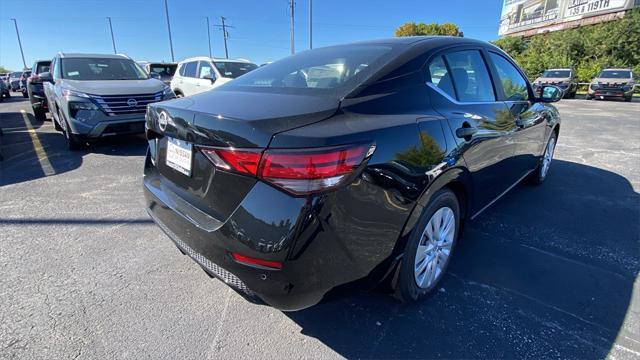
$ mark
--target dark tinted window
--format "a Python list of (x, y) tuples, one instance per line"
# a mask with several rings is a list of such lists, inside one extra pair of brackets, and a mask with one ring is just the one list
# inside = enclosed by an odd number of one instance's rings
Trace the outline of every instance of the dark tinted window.
[(492, 84), (486, 65), (479, 51), (475, 50), (462, 51), (449, 53), (444, 55), (447, 62), (458, 100), (464, 102), (491, 102), (495, 100)]
[(117, 58), (62, 58), (61, 63), (62, 77), (71, 80), (142, 80), (148, 78), (147, 74), (131, 59)]
[(177, 65), (167, 64), (153, 64), (149, 65), (150, 72), (154, 72), (157, 73), (162, 76), (173, 76), (175, 72)]
[(527, 83), (525, 79), (515, 67), (506, 59), (502, 56), (492, 52), (491, 51), (490, 56), (496, 68), (505, 96), (505, 100), (512, 101), (519, 101), (528, 100), (528, 96)]
[(456, 98), (455, 92), (453, 87), (453, 83), (450, 75), (441, 56), (438, 56), (431, 61), (428, 68), (431, 83), (446, 93), (453, 98)]
[(257, 68), (258, 66), (254, 64), (250, 63), (230, 62), (225, 62), (215, 61), (215, 65), (221, 75), (221, 76), (231, 78), (236, 78), (247, 73), (248, 72)]
[(183, 76), (190, 77), (196, 77), (197, 63), (197, 61), (193, 61), (195, 62), (188, 62), (188, 63), (184, 65), (185, 69), (184, 74)]
[(216, 78), (215, 73), (210, 62), (204, 61), (199, 61), (198, 76), (198, 78)]
[(35, 73), (38, 74), (45, 72), (49, 72), (51, 63), (51, 62), (46, 61), (48, 62), (38, 62), (35, 68)]

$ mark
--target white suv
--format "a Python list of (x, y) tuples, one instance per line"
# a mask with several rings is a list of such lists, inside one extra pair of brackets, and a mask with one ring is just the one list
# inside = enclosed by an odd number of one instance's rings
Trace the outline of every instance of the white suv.
[(178, 65), (178, 69), (171, 81), (171, 88), (175, 93), (177, 97), (189, 96), (209, 90), (228, 82), (237, 77), (257, 68), (258, 66), (252, 63), (247, 60), (241, 59), (234, 60), (230, 59), (217, 59), (206, 57), (193, 57), (181, 61)]

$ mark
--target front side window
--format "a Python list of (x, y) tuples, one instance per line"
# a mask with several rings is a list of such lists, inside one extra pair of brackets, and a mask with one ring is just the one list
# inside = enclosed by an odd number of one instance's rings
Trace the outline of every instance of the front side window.
[(490, 57), (494, 64), (498, 74), (499, 79), (502, 85), (503, 91), (505, 96), (505, 100), (510, 101), (526, 101), (529, 97), (527, 86), (527, 82), (518, 70), (506, 59), (502, 56), (492, 52), (490, 52)]
[(212, 66), (209, 62), (204, 61), (200, 61), (199, 64), (198, 74), (198, 78), (215, 78), (215, 75)]
[(215, 65), (222, 77), (231, 78), (236, 78), (249, 72), (257, 68), (258, 66), (252, 63), (232, 62), (216, 61)]
[(62, 78), (73, 80), (143, 80), (148, 79), (146, 72), (139, 67), (133, 60), (116, 58), (63, 58), (61, 62)]
[(491, 80), (486, 66), (479, 50), (466, 50), (456, 52), (448, 53), (444, 55), (451, 75), (458, 100), (462, 102), (491, 102), (495, 101), (495, 97)]

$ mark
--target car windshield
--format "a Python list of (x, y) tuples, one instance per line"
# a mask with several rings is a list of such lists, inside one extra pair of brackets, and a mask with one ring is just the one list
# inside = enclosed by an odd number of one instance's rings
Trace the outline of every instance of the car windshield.
[(599, 74), (598, 78), (606, 78), (625, 79), (630, 79), (631, 77), (631, 73), (630, 71), (618, 70), (604, 70)]
[(36, 66), (36, 74), (44, 73), (49, 71), (51, 62), (47, 61), (48, 62), (38, 62)]
[(177, 67), (177, 64), (152, 64), (150, 65), (149, 66), (150, 72), (158, 73), (159, 75), (164, 76), (173, 76)]
[(140, 80), (149, 79), (146, 74), (133, 60), (116, 58), (63, 58), (61, 62), (62, 78), (73, 80)]
[(258, 66), (254, 64), (250, 63), (239, 62), (235, 62), (215, 61), (214, 64), (222, 76), (228, 78), (232, 78), (234, 79), (251, 71), (257, 68)]
[(388, 45), (350, 45), (323, 48), (306, 51), (280, 60), (266, 66), (261, 67), (229, 84), (228, 87), (239, 87), (261, 89), (271, 89), (278, 91), (285, 89), (297, 92), (323, 92), (344, 87), (347, 83), (361, 81), (368, 74), (378, 69), (385, 55), (391, 52), (392, 47)]
[(567, 70), (548, 70), (543, 73), (542, 77), (547, 78), (567, 78), (571, 77), (571, 71)]
[(17, 78), (15, 77), (20, 77), (22, 73), (23, 72), (12, 72), (10, 75), (10, 77)]

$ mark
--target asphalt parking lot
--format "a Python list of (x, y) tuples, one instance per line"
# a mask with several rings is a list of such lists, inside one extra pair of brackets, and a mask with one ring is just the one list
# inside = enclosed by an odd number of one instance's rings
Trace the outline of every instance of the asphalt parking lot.
[(547, 182), (542, 187), (519, 186), (468, 226), (438, 293), (420, 305), (407, 306), (380, 292), (348, 292), (310, 309), (287, 314), (262, 305), (249, 303), (218, 280), (212, 279), (177, 248), (147, 216), (143, 206), (141, 175), (146, 143), (140, 136), (106, 140), (78, 153), (66, 151), (63, 136), (55, 132), (51, 122), (37, 122), (30, 113), (26, 99), (14, 97), (0, 104), (0, 125), (5, 133), (1, 141), (4, 158), (0, 165), (0, 358), (338, 358), (594, 358), (637, 359), (640, 355), (640, 195), (640, 102), (564, 100), (558, 104), (563, 121), (559, 142)]

